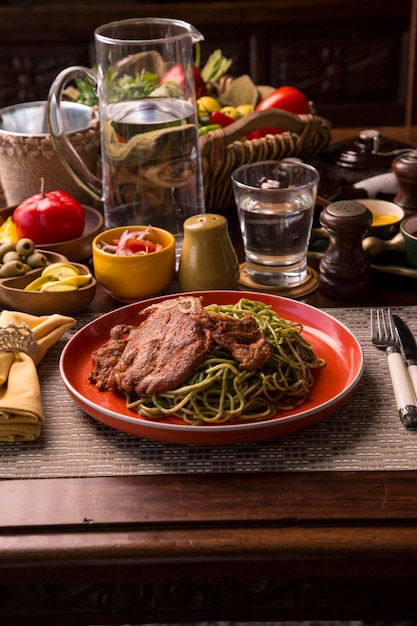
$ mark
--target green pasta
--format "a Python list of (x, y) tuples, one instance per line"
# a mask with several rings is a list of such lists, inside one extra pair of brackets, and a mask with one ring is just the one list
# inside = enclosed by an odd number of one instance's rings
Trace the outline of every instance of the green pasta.
[(315, 356), (312, 346), (302, 336), (303, 325), (279, 317), (269, 305), (243, 298), (235, 305), (208, 305), (205, 310), (213, 313), (240, 318), (251, 314), (255, 319), (258, 327), (274, 348), (274, 356), (260, 369), (253, 371), (239, 368), (239, 363), (231, 357), (230, 353), (218, 346), (214, 346), (207, 358), (193, 375), (181, 387), (157, 394), (127, 395), (127, 406), (138, 410), (140, 415), (152, 419), (160, 419), (169, 415), (174, 415), (183, 419), (185, 423), (192, 425), (235, 423), (264, 420), (276, 415), (277, 410), (287, 411), (296, 408), (304, 401), (314, 382), (312, 371), (325, 365), (325, 361)]

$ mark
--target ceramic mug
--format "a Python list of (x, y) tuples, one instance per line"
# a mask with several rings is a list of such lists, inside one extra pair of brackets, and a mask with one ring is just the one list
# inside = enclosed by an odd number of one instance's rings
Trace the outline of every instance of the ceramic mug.
[(404, 243), (404, 249), (407, 261), (410, 266), (417, 269), (417, 215), (412, 215), (403, 220), (400, 226), (400, 231), (402, 235)]

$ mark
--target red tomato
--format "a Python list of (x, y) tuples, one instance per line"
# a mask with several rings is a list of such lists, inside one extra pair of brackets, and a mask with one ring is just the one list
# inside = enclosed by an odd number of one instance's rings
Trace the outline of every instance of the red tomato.
[[(304, 114), (308, 114), (310, 111), (309, 102), (306, 96), (300, 91), (294, 87), (288, 86), (284, 86), (277, 89), (263, 99), (256, 107), (256, 111), (260, 111), (275, 108), (283, 110), (297, 115)], [(247, 137), (251, 139), (263, 137), (267, 134), (275, 134), (284, 132), (285, 129), (275, 128), (256, 130)]]
[(295, 114), (305, 114), (309, 113), (309, 102), (305, 95), (302, 92), (295, 88), (290, 86), (284, 86), (277, 89), (266, 97), (257, 105), (256, 110), (259, 111), (272, 108), (279, 108)]
[[(160, 81), (162, 83), (169, 81), (173, 81), (179, 85), (183, 92), (187, 84), (187, 79), (184, 68), (180, 65), (175, 65), (164, 75)], [(199, 99), (200, 97), (209, 95), (206, 85), (204, 81), (198, 68), (194, 66), (193, 70), (194, 78), (196, 99)]]
[(143, 253), (150, 253), (155, 252), (157, 248), (156, 244), (148, 240), (144, 239), (140, 239), (133, 237), (131, 238), (127, 238), (124, 242), (124, 249), (132, 254)]
[(13, 217), (19, 238), (28, 237), (37, 245), (57, 243), (74, 239), (82, 235), (85, 224), (85, 210), (77, 200), (65, 192), (59, 190), (50, 192), (37, 194), (25, 200), (14, 210)]
[(184, 68), (181, 65), (177, 64), (167, 71), (165, 75), (160, 79), (160, 83), (169, 82), (167, 81), (172, 81), (178, 84), (183, 91), (187, 83), (187, 79)]

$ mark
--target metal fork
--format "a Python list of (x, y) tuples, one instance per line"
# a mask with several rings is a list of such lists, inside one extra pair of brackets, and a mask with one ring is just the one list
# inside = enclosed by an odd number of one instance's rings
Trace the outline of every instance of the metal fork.
[(371, 338), (373, 345), (380, 349), (385, 349), (387, 356), (387, 361), (393, 387), (399, 415), (401, 421), (405, 426), (415, 428), (417, 425), (417, 401), (407, 371), (406, 365), (402, 355), (399, 340), (391, 314), (390, 309), (371, 309)]

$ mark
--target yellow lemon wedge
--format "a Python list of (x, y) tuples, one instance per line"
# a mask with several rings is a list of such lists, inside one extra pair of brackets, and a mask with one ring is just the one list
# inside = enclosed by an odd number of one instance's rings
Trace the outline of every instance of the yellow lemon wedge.
[(42, 275), (45, 276), (49, 276), (56, 279), (78, 276), (79, 272), (78, 268), (71, 264), (63, 263), (53, 263), (44, 268)]
[(80, 288), (87, 285), (91, 282), (92, 276), (91, 274), (86, 274), (84, 275), (79, 275), (64, 279), (53, 280), (45, 283), (41, 286), (40, 291), (45, 292), (72, 291), (78, 290)]
[(41, 275), (30, 283), (24, 288), (24, 290), (31, 291), (39, 291), (42, 287), (42, 286), (48, 282), (54, 281), (56, 280), (52, 277), (46, 276)]
[(92, 279), (92, 275), (90, 274), (81, 274), (71, 279), (75, 285), (77, 285), (79, 289), (90, 284), (90, 283)]
[(63, 292), (76, 291), (78, 290), (77, 286), (73, 285), (74, 284), (69, 284), (65, 281), (60, 281), (58, 280), (47, 283), (41, 287), (40, 292), (44, 293), (57, 292)]

